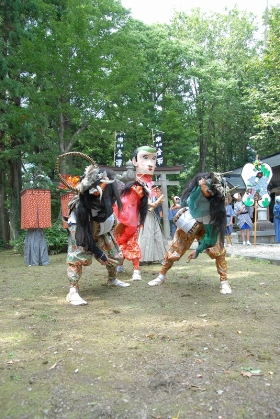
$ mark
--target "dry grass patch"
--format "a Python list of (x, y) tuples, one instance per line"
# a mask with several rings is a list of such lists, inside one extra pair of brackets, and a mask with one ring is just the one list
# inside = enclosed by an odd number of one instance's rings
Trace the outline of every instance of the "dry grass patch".
[[(176, 418), (180, 410), (179, 419), (207, 418), (211, 419), (278, 418), (280, 413), (279, 388), (279, 304), (280, 292), (278, 282), (279, 267), (262, 262), (228, 257), (229, 277), (234, 294), (224, 296), (219, 293), (219, 282), (214, 262), (204, 254), (187, 265), (185, 258), (171, 270), (165, 283), (157, 287), (148, 287), (147, 282), (157, 276), (160, 265), (142, 266), (142, 281), (132, 282), (130, 288), (110, 288), (106, 286), (106, 270), (97, 263), (85, 269), (80, 285), (80, 293), (88, 302), (88, 306), (73, 307), (64, 301), (68, 290), (65, 255), (50, 256), (50, 266), (26, 267), (21, 257), (9, 252), (1, 252), (0, 258), (3, 286), (1, 304), (1, 372), (0, 377), (1, 419), (59, 418), (124, 419)], [(126, 262), (126, 273), (120, 274), (119, 279), (127, 280), (131, 277), (132, 266)]]

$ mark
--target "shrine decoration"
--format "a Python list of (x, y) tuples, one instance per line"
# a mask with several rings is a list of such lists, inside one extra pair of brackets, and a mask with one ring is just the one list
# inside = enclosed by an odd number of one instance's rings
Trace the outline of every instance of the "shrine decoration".
[(245, 164), (242, 170), (241, 175), (243, 180), (246, 187), (246, 190), (243, 196), (242, 200), (245, 205), (249, 207), (254, 205), (254, 245), (256, 245), (256, 241), (257, 213), (258, 206), (262, 208), (268, 208), (271, 200), (270, 195), (267, 188), (271, 179), (273, 174), (272, 169), (267, 163), (263, 163), (258, 159), (257, 155), (254, 162)]
[(271, 199), (267, 189), (269, 183), (272, 177), (272, 168), (266, 163), (262, 163), (257, 156), (255, 162), (245, 164), (242, 170), (241, 175), (246, 187), (246, 190), (244, 194), (242, 199), (243, 203), (247, 206), (253, 206), (256, 200), (260, 207), (265, 208), (269, 206)]
[(115, 144), (114, 163), (115, 167), (122, 167), (124, 164), (124, 148), (125, 134), (123, 133), (119, 134), (115, 133)]
[(153, 141), (154, 147), (155, 147), (157, 151), (157, 155), (156, 166), (159, 167), (164, 167), (165, 165), (164, 151), (163, 144), (163, 133), (161, 132), (159, 132), (154, 135), (153, 136), (153, 131), (152, 129)]

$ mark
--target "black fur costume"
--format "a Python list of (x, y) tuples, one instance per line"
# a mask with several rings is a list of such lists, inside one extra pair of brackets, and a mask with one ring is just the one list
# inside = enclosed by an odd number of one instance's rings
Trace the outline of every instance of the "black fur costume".
[(199, 181), (203, 178), (207, 180), (208, 190), (210, 196), (206, 198), (209, 200), (210, 210), (210, 222), (213, 226), (213, 233), (218, 234), (219, 240), (222, 247), (224, 246), (224, 237), (226, 229), (226, 213), (224, 200), (227, 192), (227, 188), (226, 181), (222, 178), (217, 173), (213, 172), (207, 172), (205, 173), (200, 173), (194, 176), (184, 189), (181, 196), (181, 201), (186, 202), (191, 192), (195, 188), (199, 185)]
[[(120, 210), (122, 206), (119, 191), (116, 182), (109, 183), (104, 185), (103, 179), (105, 175), (110, 181), (115, 180), (115, 173), (111, 170), (105, 170), (99, 167), (96, 178), (91, 184), (89, 188), (79, 193), (78, 197), (73, 198), (69, 205), (70, 211), (74, 209), (76, 216), (76, 240), (77, 246), (82, 246), (88, 251), (93, 253), (98, 258), (106, 262), (107, 259), (102, 250), (97, 247), (93, 235), (93, 222), (102, 223), (114, 213), (112, 207), (115, 202)], [(81, 178), (81, 182), (85, 179), (85, 175)]]

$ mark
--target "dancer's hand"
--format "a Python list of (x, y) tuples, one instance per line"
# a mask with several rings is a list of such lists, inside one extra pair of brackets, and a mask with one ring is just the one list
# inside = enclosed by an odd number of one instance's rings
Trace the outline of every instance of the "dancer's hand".
[(113, 265), (119, 265), (119, 262), (117, 260), (110, 258), (107, 257), (108, 264)]
[(196, 250), (194, 250), (188, 255), (187, 259), (187, 263), (188, 263), (192, 260), (190, 259), (195, 259), (196, 255)]
[(97, 259), (100, 264), (103, 265), (119, 265), (119, 262), (117, 260), (113, 259), (107, 257), (107, 260), (105, 261), (99, 258), (100, 259)]
[(96, 260), (102, 265), (108, 265), (109, 263), (108, 257), (107, 257), (105, 253), (103, 253), (100, 258), (97, 258), (96, 256)]
[(105, 261), (103, 261), (103, 260), (99, 258), (99, 259), (96, 260), (102, 265), (108, 265), (109, 262), (108, 259)]
[(170, 208), (170, 209), (175, 210), (176, 209), (180, 209), (181, 207), (181, 205), (177, 203), (178, 204), (172, 204)]

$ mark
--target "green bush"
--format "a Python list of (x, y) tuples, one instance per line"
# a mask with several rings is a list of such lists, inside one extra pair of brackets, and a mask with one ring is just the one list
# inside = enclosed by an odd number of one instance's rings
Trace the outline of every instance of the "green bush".
[(4, 250), (5, 248), (4, 242), (0, 237), (0, 250)]
[[(68, 238), (67, 231), (62, 225), (62, 221), (57, 221), (53, 223), (51, 228), (44, 229), (44, 233), (45, 235), (48, 248), (48, 254), (54, 254), (63, 253), (67, 252), (68, 242)], [(11, 241), (10, 244), (15, 252), (24, 255), (24, 242), (26, 235), (25, 231), (20, 234), (20, 237), (16, 240)]]
[(49, 254), (54, 254), (63, 253), (67, 252), (68, 243), (68, 239), (67, 230), (62, 226), (62, 222), (60, 220), (53, 223), (52, 228), (44, 229), (44, 231), (48, 247)]
[(24, 254), (24, 241), (26, 234), (26, 232), (25, 231), (21, 231), (19, 238), (15, 240), (11, 240), (9, 243), (13, 249), (15, 253), (22, 255)]

